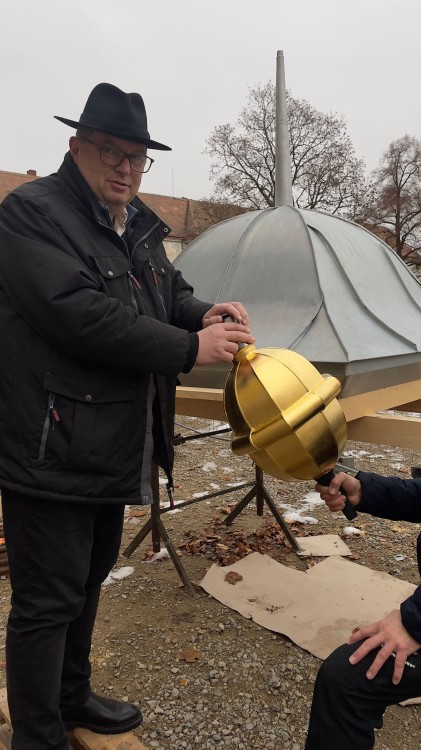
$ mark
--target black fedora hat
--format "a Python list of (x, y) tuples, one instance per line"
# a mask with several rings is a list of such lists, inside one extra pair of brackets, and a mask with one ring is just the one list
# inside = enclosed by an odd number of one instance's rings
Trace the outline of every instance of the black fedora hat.
[(76, 128), (84, 126), (128, 140), (146, 145), (149, 149), (166, 150), (171, 150), (170, 147), (150, 139), (149, 133), (147, 129), (147, 117), (144, 103), (140, 94), (134, 93), (126, 93), (110, 83), (100, 83), (91, 91), (79, 121), (72, 120), (57, 116), (54, 117), (67, 125)]

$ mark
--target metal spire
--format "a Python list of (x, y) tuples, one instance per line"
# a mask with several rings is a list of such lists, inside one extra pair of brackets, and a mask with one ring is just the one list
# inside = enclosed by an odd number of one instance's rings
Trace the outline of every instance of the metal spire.
[(275, 150), (275, 206), (289, 205), (293, 205), (291, 174), (290, 161), (290, 152), (289, 135), (285, 79), (284, 58), (283, 51), (277, 51), (276, 80), (276, 127)]

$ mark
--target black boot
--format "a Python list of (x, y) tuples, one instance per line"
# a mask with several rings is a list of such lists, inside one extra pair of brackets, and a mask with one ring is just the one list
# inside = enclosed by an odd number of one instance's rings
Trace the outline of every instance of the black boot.
[(80, 707), (72, 709), (67, 708), (62, 710), (62, 719), (67, 731), (79, 727), (87, 728), (93, 732), (101, 734), (115, 734), (127, 732), (139, 726), (142, 722), (142, 715), (138, 707), (130, 703), (122, 702), (118, 701), (91, 693), (86, 702)]

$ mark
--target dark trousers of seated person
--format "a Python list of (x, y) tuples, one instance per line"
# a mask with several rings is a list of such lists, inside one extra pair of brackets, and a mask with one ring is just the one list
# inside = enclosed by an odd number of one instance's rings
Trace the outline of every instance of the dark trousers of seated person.
[(112, 505), (47, 501), (2, 490), (3, 521), (9, 563), (12, 598), (6, 640), (7, 690), (13, 731), (12, 750), (68, 750), (68, 739), (61, 717), (60, 707), (82, 706), (90, 693), (90, 668), (89, 655), (101, 584), (117, 560), (123, 524), (124, 505)]
[(317, 676), (314, 691), (307, 740), (304, 750), (372, 750), (375, 743), (375, 730), (382, 728), (384, 711), (389, 706), (410, 698), (421, 697), (421, 653), (407, 657), (408, 661), (416, 667), (405, 666), (403, 677), (398, 685), (393, 685), (392, 680), (395, 659), (389, 658), (375, 678), (369, 681), (365, 675), (379, 650), (375, 650), (355, 666), (349, 663), (349, 657), (360, 644), (344, 645), (335, 650), (322, 665)]

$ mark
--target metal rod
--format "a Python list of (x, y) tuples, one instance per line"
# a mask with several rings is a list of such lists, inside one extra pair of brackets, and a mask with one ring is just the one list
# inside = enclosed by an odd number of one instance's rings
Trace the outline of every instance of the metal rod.
[(198, 432), (194, 435), (182, 436), (178, 436), (174, 437), (173, 442), (173, 446), (178, 445), (191, 440), (197, 440), (202, 438), (219, 434), (229, 432), (231, 431), (231, 427), (224, 427), (226, 428), (221, 428), (217, 430), (211, 430), (207, 432)]
[(159, 523), (160, 513), (159, 475), (159, 470), (157, 464), (153, 461), (151, 472), (151, 486), (153, 502), (151, 508), (151, 527), (152, 547), (155, 554), (160, 553), (161, 543), (161, 539)]
[(256, 488), (256, 511), (258, 516), (263, 516), (264, 510), (264, 500), (265, 498), (263, 482), (263, 473), (262, 469), (255, 464)]
[[(247, 487), (256, 485), (254, 480), (221, 490), (212, 493), (208, 493), (182, 502), (177, 502), (174, 508), (170, 507), (158, 509), (160, 507), (153, 504), (151, 508), (151, 517), (147, 520), (142, 528), (122, 553), (123, 556), (129, 558), (153, 528), (153, 521), (156, 528), (156, 518), (165, 513), (192, 505), (201, 501), (243, 489)], [(159, 551), (159, 546), (156, 550), (154, 545), (154, 552)]]
[(345, 465), (339, 462), (338, 461), (335, 465), (335, 469), (337, 468), (345, 472), (350, 474), (355, 475), (358, 473), (359, 469), (356, 469), (352, 467)]
[(289, 134), (285, 79), (284, 58), (282, 51), (277, 51), (276, 80), (276, 116), (275, 149), (275, 207), (285, 205), (293, 206), (290, 152)]
[(215, 492), (203, 494), (198, 497), (179, 502), (176, 502), (174, 508), (169, 507), (161, 509), (160, 513), (162, 514), (174, 510), (186, 507), (201, 501), (209, 499), (232, 492), (235, 492), (249, 486), (254, 485), (254, 481), (247, 481), (249, 482), (242, 483), (238, 485), (232, 486), (223, 490), (219, 490)]
[(251, 490), (240, 500), (231, 512), (225, 519), (224, 522), (226, 525), (230, 525), (233, 521), (240, 513), (249, 503), (256, 495), (256, 485), (253, 481), (253, 486)]
[(256, 479), (252, 488), (234, 508), (224, 521), (225, 525), (230, 525), (233, 521), (240, 513), (251, 501), (254, 497), (256, 498), (257, 512), (258, 515), (263, 515), (263, 502), (266, 502), (269, 508), (286, 537), (290, 543), (295, 552), (303, 551), (296, 538), (286, 523), (264, 485), (264, 475), (262, 470), (255, 464), (255, 475)]
[(183, 583), (185, 589), (185, 593), (192, 598), (197, 598), (199, 595), (194, 588), (179, 558), (166, 529), (160, 519), (158, 519), (158, 525), (161, 537), (163, 541), (174, 566), (179, 576)]
[(295, 536), (291, 531), (285, 521), (282, 515), (278, 510), (270, 495), (268, 493), (265, 487), (263, 487), (264, 498), (268, 506), (294, 550), (297, 552), (302, 551), (302, 548), (297, 540)]
[(144, 540), (151, 530), (152, 524), (152, 520), (150, 517), (146, 522), (142, 528), (134, 538), (124, 550), (122, 553), (123, 557), (129, 558), (141, 543)]

